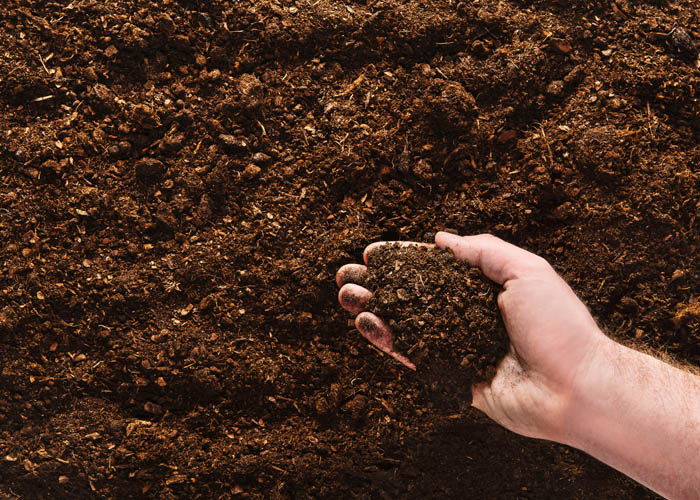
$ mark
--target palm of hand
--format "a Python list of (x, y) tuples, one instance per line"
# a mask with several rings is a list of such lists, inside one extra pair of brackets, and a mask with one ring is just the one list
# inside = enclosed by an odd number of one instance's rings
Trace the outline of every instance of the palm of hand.
[(597, 341), (604, 338), (588, 311), (565, 282), (547, 265), (540, 270), (533, 270), (525, 276), (504, 282), (504, 290), (499, 296), (499, 306), (511, 340), (511, 351), (499, 366), (496, 376), (488, 383), (473, 387), (474, 405), (505, 427), (522, 435), (561, 441), (568, 403), (577, 377), (584, 376), (588, 359), (596, 351)]

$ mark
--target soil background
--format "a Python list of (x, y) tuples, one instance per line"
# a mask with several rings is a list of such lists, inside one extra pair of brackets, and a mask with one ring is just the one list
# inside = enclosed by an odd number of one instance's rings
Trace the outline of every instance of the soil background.
[(694, 63), (700, 11), (694, 1), (318, 0), (194, 1), (5, 0), (0, 9), (0, 496), (7, 498), (649, 498), (649, 491), (574, 449), (512, 435), (473, 410), (449, 414), (435, 410), (429, 398), (409, 398), (402, 389), (420, 377), (367, 346), (337, 303), (333, 273), (343, 264), (360, 260), (363, 247), (378, 239), (425, 240), (436, 230), (495, 234), (546, 257), (574, 288), (610, 335), (660, 349), (692, 365), (700, 366), (700, 260), (698, 214), (700, 210), (699, 75)]

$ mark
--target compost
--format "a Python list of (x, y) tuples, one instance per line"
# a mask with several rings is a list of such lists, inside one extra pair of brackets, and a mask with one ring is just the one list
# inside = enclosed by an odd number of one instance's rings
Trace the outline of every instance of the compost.
[(60, 1), (5, 0), (0, 9), (0, 495), (5, 498), (273, 498), (653, 498), (652, 493), (572, 448), (516, 436), (467, 406), (455, 412), (436, 404), (419, 375), (372, 349), (337, 303), (334, 274), (341, 265), (360, 260), (364, 246), (376, 240), (429, 241), (434, 230), (494, 234), (545, 257), (565, 277), (609, 334), (663, 350), (684, 362), (700, 366), (699, 237), (700, 162), (697, 51), (699, 9), (694, 1), (422, 0)]
[(404, 246), (389, 244), (368, 254), (369, 273), (366, 282), (374, 294), (365, 308), (384, 320), (395, 336), (394, 346), (397, 351), (407, 353), (419, 371), (418, 378), (439, 391), (430, 399), (435, 401), (438, 396), (457, 402), (457, 408), (471, 402), (470, 391), (471, 384), (490, 380), (498, 364), (508, 351), (509, 339), (496, 305), (497, 287), (482, 276), (480, 271), (456, 259), (451, 251), (421, 246)]

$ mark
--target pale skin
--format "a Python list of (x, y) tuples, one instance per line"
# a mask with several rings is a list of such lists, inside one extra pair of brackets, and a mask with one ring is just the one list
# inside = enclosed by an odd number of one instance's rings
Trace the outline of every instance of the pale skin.
[[(581, 449), (662, 495), (672, 499), (700, 499), (700, 377), (648, 355), (621, 345), (603, 334), (585, 306), (567, 284), (544, 259), (490, 235), (462, 237), (442, 232), (435, 236), (435, 246), (450, 249), (457, 258), (481, 269), (484, 275), (502, 287), (497, 302), (512, 344), (510, 352), (501, 362), (493, 380), (472, 387), (473, 405), (501, 425), (521, 435), (559, 442)], [(372, 344), (410, 369), (419, 370), (408, 358), (394, 350), (392, 332), (380, 318), (363, 310), (373, 293), (363, 286), (367, 269), (363, 264), (348, 264), (339, 270), (336, 279), (340, 287), (339, 300), (343, 308), (356, 315), (356, 327)], [(364, 260), (375, 249), (384, 242), (371, 244), (365, 251)]]

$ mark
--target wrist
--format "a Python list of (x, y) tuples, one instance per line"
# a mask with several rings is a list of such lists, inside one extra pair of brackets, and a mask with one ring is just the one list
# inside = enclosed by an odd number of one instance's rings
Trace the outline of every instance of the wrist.
[(697, 451), (700, 446), (700, 381), (693, 375), (649, 355), (632, 349), (608, 339), (601, 343), (590, 363), (587, 372), (576, 385), (566, 411), (561, 442), (579, 449), (622, 472), (665, 497), (674, 498), (697, 498), (700, 491), (700, 476), (698, 472)]
[(569, 396), (563, 414), (560, 442), (581, 449), (585, 449), (585, 444), (588, 439), (590, 423), (595, 420), (600, 412), (600, 404), (615, 404), (610, 399), (612, 395), (608, 389), (615, 375), (610, 368), (623, 357), (625, 347), (600, 332), (595, 345), (583, 362), (572, 380), (572, 384), (569, 390)]

